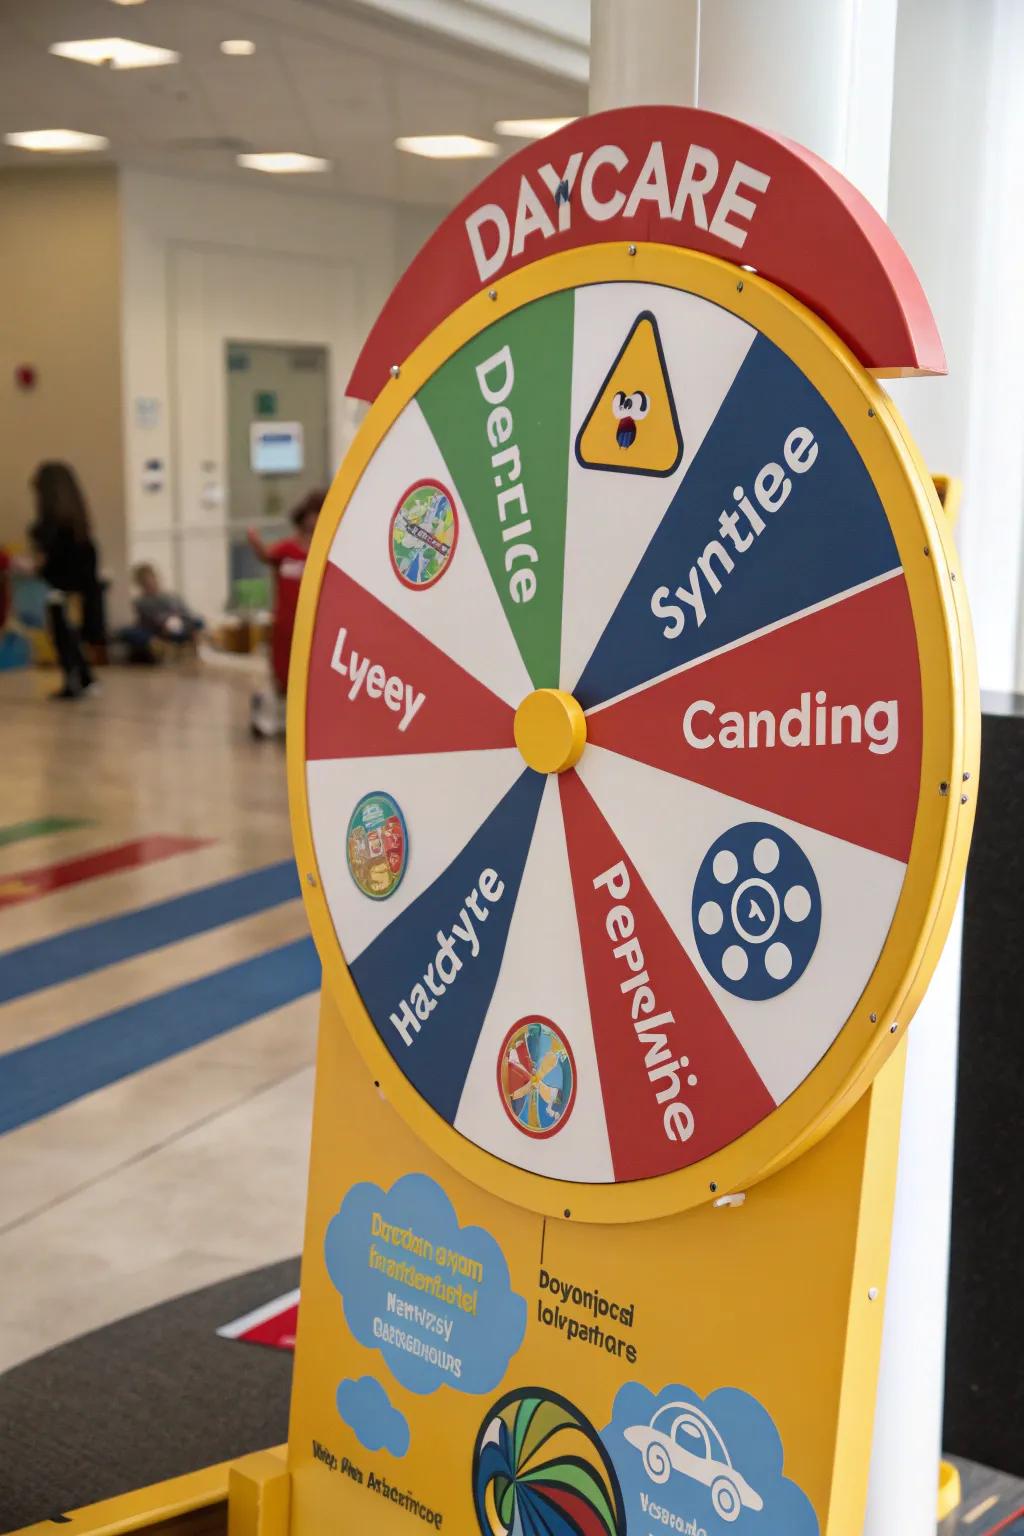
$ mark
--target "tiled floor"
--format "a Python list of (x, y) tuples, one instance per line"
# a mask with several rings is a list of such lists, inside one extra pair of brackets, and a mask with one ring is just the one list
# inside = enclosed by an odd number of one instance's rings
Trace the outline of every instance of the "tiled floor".
[[(0, 1136), (0, 1369), (151, 1303), (299, 1251), (305, 1191), (317, 997), (306, 994), (123, 1077), (112, 1056), (107, 1085), (78, 1097), (72, 1079), (63, 1106)], [(0, 673), (0, 830), (44, 817), (86, 818), (91, 825), (0, 843), (0, 879), (153, 834), (213, 839), (211, 845), (0, 908), (0, 985), (22, 946), (289, 858), (283, 748), (249, 738), (247, 679), (187, 666), (150, 671), (107, 670), (102, 697), (68, 705), (47, 702), (52, 675)], [(0, 1098), (7, 1055), (53, 1037), (69, 1041), (76, 1026), (134, 1005), (130, 1029), (154, 1034), (154, 1054), (160, 1055), (158, 1000), (167, 992), (294, 941), (307, 931), (296, 884), (296, 898), (222, 924), (93, 972), (40, 987), (0, 1008)]]

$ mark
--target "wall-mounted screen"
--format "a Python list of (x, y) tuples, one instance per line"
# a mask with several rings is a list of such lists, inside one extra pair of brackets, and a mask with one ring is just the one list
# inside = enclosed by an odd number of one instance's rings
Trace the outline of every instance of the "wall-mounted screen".
[(301, 422), (253, 421), (250, 427), (250, 459), (253, 472), (263, 475), (287, 475), (300, 473), (304, 467), (303, 427)]

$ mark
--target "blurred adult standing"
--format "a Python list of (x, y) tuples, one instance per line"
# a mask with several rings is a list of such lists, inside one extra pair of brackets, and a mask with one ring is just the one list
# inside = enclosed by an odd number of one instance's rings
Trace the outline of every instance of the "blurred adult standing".
[(97, 572), (98, 556), (92, 536), (88, 508), (74, 471), (65, 463), (48, 460), (39, 465), (31, 482), (36, 502), (36, 517), (28, 532), (37, 572), (50, 588), (47, 600), (48, 622), (63, 675), (63, 685), (52, 697), (62, 700), (76, 700), (97, 687), (82, 647), (81, 635), (68, 609), (68, 596), (75, 595), (81, 600), (81, 627), (91, 643), (103, 642), (103, 600)]

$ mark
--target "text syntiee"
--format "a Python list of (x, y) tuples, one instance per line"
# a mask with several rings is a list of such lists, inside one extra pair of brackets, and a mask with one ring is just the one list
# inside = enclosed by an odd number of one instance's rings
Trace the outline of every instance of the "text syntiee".
[(772, 460), (764, 464), (754, 478), (753, 502), (742, 485), (736, 485), (731, 496), (737, 506), (720, 512), (717, 525), (720, 538), (711, 538), (675, 588), (663, 583), (651, 593), (650, 609), (655, 618), (665, 621), (661, 633), (670, 641), (682, 634), (688, 621), (701, 628), (709, 615), (709, 603), (717, 596), (736, 567), (735, 556), (747, 553), (770, 525), (768, 519), (781, 510), (794, 490), (794, 477), (801, 477), (813, 468), (819, 457), (819, 445), (809, 427), (797, 426), (788, 433), (782, 451), (784, 465)]

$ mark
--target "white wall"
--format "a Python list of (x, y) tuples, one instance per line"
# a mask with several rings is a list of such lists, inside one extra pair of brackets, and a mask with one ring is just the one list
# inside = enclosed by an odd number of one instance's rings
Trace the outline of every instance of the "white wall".
[(971, 389), (965, 477), (971, 493), (966, 501), (961, 539), (968, 589), (972, 599), (982, 687), (991, 689), (1024, 691), (1024, 370), (1024, 287), (1020, 279), (1020, 256), (1024, 233), (1024, 9), (1019, 0), (996, 0), (992, 19), (985, 165), (981, 188), (976, 318), (970, 362)]
[(444, 218), (448, 210), (409, 205), (404, 205), (398, 212), (396, 239), (396, 280), (403, 273)]
[[(60, 459), (71, 463), (79, 478), (89, 507), (103, 573), (118, 572), (124, 563), (121, 444), (120, 269), (117, 177), (112, 167), (33, 163), (0, 171), (0, 490), (0, 543), (23, 547), (35, 510), (29, 482), (41, 460)], [(16, 387), (14, 370), (25, 363), (37, 369), (36, 387), (26, 390)], [(26, 156), (32, 162), (53, 157)]]
[[(221, 613), (227, 586), (225, 341), (230, 340), (324, 344), (330, 355), (332, 463), (338, 464), (351, 434), (356, 413), (343, 394), (348, 374), (368, 330), (397, 275), (411, 255), (410, 242), (419, 232), (396, 206), (347, 203), (255, 182), (248, 187), (126, 170), (121, 181), (123, 272), (123, 366), (125, 485), (128, 560), (150, 559), (209, 618)], [(164, 471), (146, 475), (149, 460), (160, 460)]]

